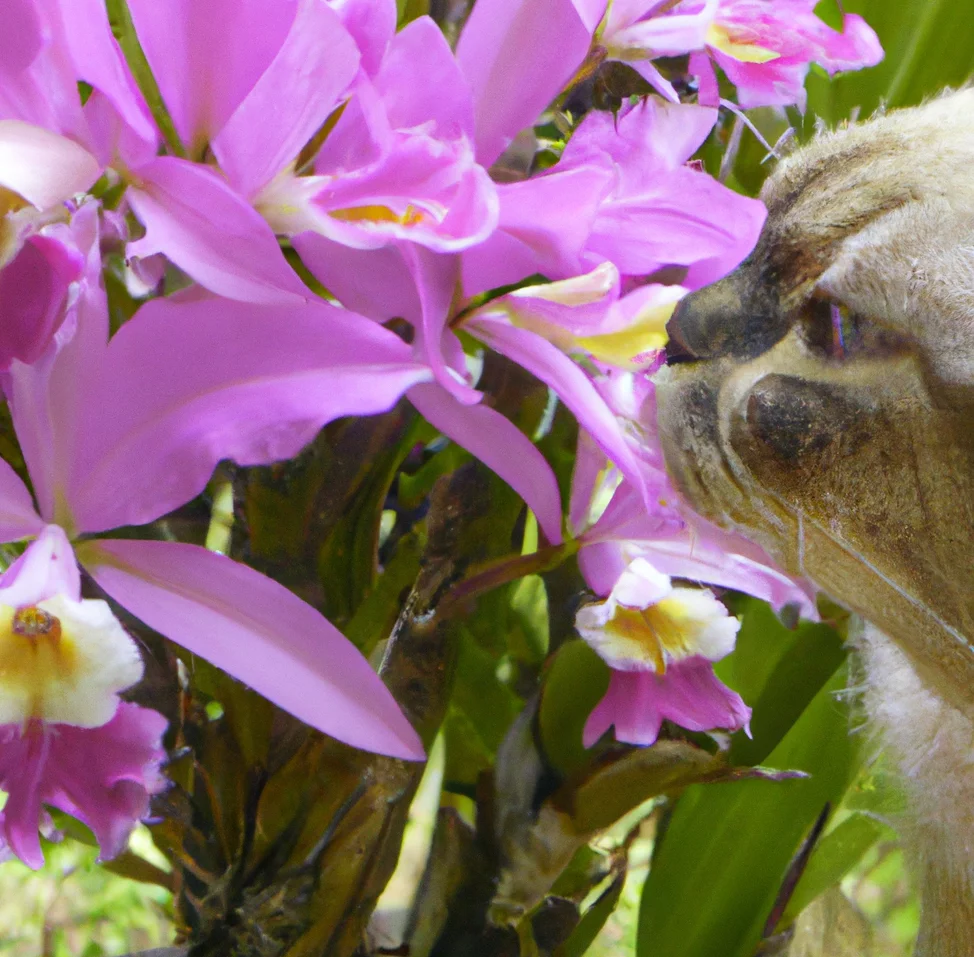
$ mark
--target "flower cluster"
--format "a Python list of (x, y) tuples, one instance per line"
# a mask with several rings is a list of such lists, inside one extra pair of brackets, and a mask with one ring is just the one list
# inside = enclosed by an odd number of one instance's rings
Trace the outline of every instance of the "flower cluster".
[[(378, 414), (405, 396), (432, 425), (482, 459), (522, 496), (553, 545), (564, 538), (563, 508), (554, 474), (540, 450), (477, 389), (475, 351), (486, 345), (542, 379), (579, 421), (580, 445), (568, 525), (590, 586), (609, 602), (580, 612), (579, 628), (616, 670), (610, 693), (590, 719), (590, 738), (614, 723), (620, 739), (649, 743), (664, 716), (698, 728), (742, 726), (748, 709), (714, 679), (708, 663), (731, 649), (735, 626), (710, 593), (672, 585), (670, 576), (737, 588), (780, 602), (808, 598), (761, 555), (684, 514), (668, 486), (652, 428), (652, 374), (669, 312), (682, 294), (724, 275), (747, 255), (763, 224), (763, 206), (728, 189), (689, 162), (718, 120), (714, 63), (737, 86), (740, 105), (801, 103), (801, 79), (813, 60), (831, 70), (875, 63), (880, 51), (871, 30), (853, 16), (837, 34), (812, 15), (812, 0), (477, 0), (454, 52), (430, 17), (398, 28), (395, 0), (128, 0), (116, 39), (103, 0), (8, 0), (0, 48), (0, 382), (21, 448), (23, 467), (0, 461), (0, 542), (33, 541), (0, 581), (0, 785), (9, 795), (0, 831), (12, 851), (36, 867), (46, 804), (86, 820), (111, 856), (160, 786), (162, 717), (118, 698), (142, 673), (136, 648), (103, 602), (82, 599), (79, 564), (105, 593), (146, 624), (238, 678), (311, 725), (356, 746), (415, 761), (424, 755), (420, 740), (364, 657), (317, 611), (257, 571), (196, 545), (137, 536), (137, 530), (199, 495), (221, 459), (252, 466), (292, 457), (336, 417)], [(626, 104), (621, 112), (568, 116), (568, 141), (545, 144), (554, 162), (530, 162), (541, 147), (533, 129), (553, 102), (605, 56), (631, 63), (664, 95)], [(699, 89), (698, 102), (683, 102), (652, 60), (684, 54)], [(145, 303), (111, 334), (105, 272)], [(385, 325), (392, 318), (410, 325), (404, 338)]]

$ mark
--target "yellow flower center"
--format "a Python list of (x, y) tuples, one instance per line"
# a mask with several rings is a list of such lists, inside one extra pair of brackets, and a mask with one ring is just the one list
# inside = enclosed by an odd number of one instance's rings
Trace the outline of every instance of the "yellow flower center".
[(14, 609), (8, 606), (0, 606), (0, 691), (15, 695), (23, 701), (25, 717), (42, 717), (45, 711), (46, 698), (60, 683), (71, 679), (77, 668), (78, 658), (75, 643), (62, 630), (61, 621), (55, 616), (35, 606), (30, 606)]
[(329, 215), (335, 219), (347, 222), (380, 222), (397, 223), (408, 227), (416, 225), (425, 220), (427, 214), (410, 203), (400, 215), (388, 207), (377, 205), (370, 205), (330, 211)]
[(642, 654), (632, 656), (652, 662), (655, 671), (661, 674), (665, 672), (667, 654), (673, 659), (677, 660), (693, 653), (700, 628), (700, 621), (691, 614), (679, 598), (665, 598), (643, 609), (618, 606), (613, 617), (605, 626), (607, 632), (617, 639), (637, 646)]
[(780, 53), (749, 42), (744, 38), (736, 35), (726, 26), (715, 22), (709, 26), (705, 42), (710, 46), (741, 62), (759, 64), (769, 62), (779, 58)]

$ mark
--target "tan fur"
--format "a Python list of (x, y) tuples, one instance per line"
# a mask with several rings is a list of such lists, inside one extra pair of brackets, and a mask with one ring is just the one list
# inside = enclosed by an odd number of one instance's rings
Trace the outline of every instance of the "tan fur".
[[(902, 768), (915, 812), (910, 830), (923, 889), (924, 917), (918, 952), (927, 957), (974, 957), (974, 91), (965, 91), (823, 136), (781, 163), (762, 193), (770, 213), (758, 248), (734, 275), (684, 301), (670, 325), (676, 352), (689, 361), (664, 369), (658, 380), (660, 427), (668, 465), (679, 488), (701, 513), (760, 542), (790, 570), (807, 577), (872, 623), (864, 640), (869, 713), (883, 730)], [(859, 346), (845, 353), (830, 346), (825, 300), (841, 304), (866, 331)]]

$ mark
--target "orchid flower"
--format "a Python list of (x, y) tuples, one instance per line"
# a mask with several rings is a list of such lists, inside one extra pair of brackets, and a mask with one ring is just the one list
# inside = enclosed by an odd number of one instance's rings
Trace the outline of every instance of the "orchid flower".
[(590, 715), (584, 730), (584, 743), (589, 747), (613, 724), (618, 740), (645, 745), (655, 743), (663, 719), (671, 719), (693, 731), (720, 728), (735, 730), (746, 725), (751, 713), (739, 696), (722, 685), (712, 673), (711, 663), (731, 653), (740, 624), (708, 590), (673, 586), (670, 579), (640, 557), (627, 566), (605, 601), (583, 606), (576, 615), (576, 630), (612, 669), (609, 690)]
[[(34, 18), (25, 17), (26, 44), (35, 57), (18, 56), (13, 78), (19, 95), (0, 98), (0, 113), (59, 133), (70, 132), (89, 156), (128, 185), (124, 198), (145, 228), (145, 235), (128, 247), (132, 258), (162, 253), (202, 285), (223, 296), (251, 302), (298, 304), (309, 295), (279, 249), (274, 229), (286, 235), (311, 229), (338, 241), (373, 248), (403, 234), (438, 248), (462, 248), (483, 238), (497, 221), (493, 184), (472, 156), (473, 116), (469, 92), (442, 35), (429, 18), (422, 18), (390, 39), (374, 74), (360, 68), (360, 54), (339, 13), (322, 0), (252, 0), (224, 9), (221, 0), (172, 9), (139, 0), (129, 3), (133, 23), (176, 132), (175, 155), (156, 156), (159, 136), (110, 29), (103, 0), (81, 0), (44, 6), (16, 0)], [(324, 127), (337, 121), (331, 145), (317, 157), (302, 152)], [(431, 68), (439, 72), (442, 88), (457, 90), (452, 100), (424, 95)], [(93, 85), (94, 91), (82, 110), (76, 89), (78, 79)], [(62, 117), (44, 109), (50, 99), (66, 102)], [(296, 175), (313, 160), (314, 175)], [(364, 19), (345, 12), (357, 30)]]
[[(248, 306), (202, 295), (150, 302), (109, 341), (104, 298), (96, 282), (100, 263), (94, 227), (88, 263), (92, 272), (71, 320), (67, 320), (47, 353), (31, 366), (14, 360), (3, 384), (37, 501), (10, 466), (0, 462), (0, 541), (40, 536), (48, 525), (59, 525), (76, 543), (76, 557), (103, 589), (148, 625), (229, 672), (303, 720), (353, 745), (412, 759), (423, 756), (419, 740), (387, 690), (357, 650), (316, 611), (280, 585), (245, 566), (197, 546), (163, 541), (95, 538), (95, 533), (151, 522), (200, 493), (219, 459), (254, 465), (293, 456), (333, 417), (385, 411), (409, 388), (430, 379), (429, 369), (411, 360), (408, 346), (381, 326), (318, 301), (302, 308)], [(76, 214), (95, 220), (91, 203)]]
[[(794, 604), (805, 618), (817, 619), (813, 592), (807, 583), (795, 580), (778, 569), (763, 550), (737, 534), (717, 528), (685, 507), (662, 468), (648, 472), (654, 457), (650, 450), (642, 473), (654, 476), (649, 482), (653, 498), (649, 509), (646, 505), (646, 492), (625, 478), (620, 481), (619, 470), (611, 467), (591, 436), (580, 433), (569, 511), (569, 528), (582, 541), (577, 560), (584, 579), (597, 595), (607, 596), (631, 562), (642, 557), (661, 572), (672, 577), (736, 590), (769, 602), (776, 608)], [(658, 441), (648, 432), (642, 436), (648, 450), (658, 449)], [(640, 412), (654, 400), (644, 392)]]
[[(766, 213), (762, 203), (736, 194), (706, 174), (684, 165), (708, 137), (717, 117), (716, 110), (690, 105), (671, 105), (648, 98), (616, 118), (596, 111), (587, 115), (569, 141), (560, 160), (550, 171), (522, 182), (498, 187), (501, 206), (498, 230), (487, 240), (463, 255), (463, 287), (468, 295), (520, 280), (537, 272), (556, 280), (586, 272), (608, 259), (624, 277), (645, 277), (665, 266), (680, 266), (687, 272), (682, 284), (691, 289), (710, 283), (736, 267), (754, 246)], [(572, 224), (566, 226), (560, 215), (541, 214), (553, 207), (571, 213)]]
[(66, 317), (70, 286), (81, 277), (83, 260), (69, 225), (68, 200), (89, 188), (99, 176), (100, 168), (93, 156), (68, 138), (19, 120), (0, 120), (0, 314), (0, 370), (7, 369), (14, 358), (29, 363), (39, 356)]
[(42, 805), (55, 806), (89, 824), (99, 841), (103, 860), (121, 851), (133, 824), (147, 813), (149, 797), (165, 785), (158, 768), (164, 756), (160, 740), (167, 721), (156, 712), (120, 701), (118, 694), (139, 681), (144, 668), (137, 648), (103, 600), (81, 599), (80, 575), (68, 541), (60, 527), (48, 526), (0, 578), (0, 787), (9, 796), (0, 818), (0, 836), (8, 848), (32, 868), (44, 863), (37, 832), (43, 820)]
[[(817, 63), (830, 74), (873, 66), (884, 56), (876, 34), (859, 15), (845, 13), (841, 32), (832, 29), (814, 14), (816, 0), (683, 0), (675, 5), (654, 0), (614, 0), (595, 37), (606, 51), (608, 58), (628, 63), (665, 97), (676, 103), (679, 95), (651, 62), (653, 58), (705, 51), (737, 87), (737, 103), (744, 108), (793, 104), (805, 108), (804, 80), (811, 62)], [(717, 106), (716, 81), (707, 56), (693, 56), (690, 72), (700, 75), (701, 103)]]

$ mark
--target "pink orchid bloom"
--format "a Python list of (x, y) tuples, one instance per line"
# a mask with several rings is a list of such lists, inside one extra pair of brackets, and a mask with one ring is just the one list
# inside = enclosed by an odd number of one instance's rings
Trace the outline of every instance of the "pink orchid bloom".
[(610, 687), (589, 717), (582, 737), (589, 747), (611, 726), (615, 724), (617, 740), (644, 745), (655, 743), (662, 720), (668, 718), (692, 730), (735, 729), (746, 726), (751, 714), (738, 695), (716, 680), (711, 664), (732, 652), (740, 624), (708, 590), (674, 586), (668, 576), (658, 571), (645, 558), (637, 558), (624, 570), (605, 601), (583, 606), (576, 615), (576, 630), (611, 667)]
[[(517, 281), (539, 272), (554, 280), (586, 272), (608, 259), (624, 277), (647, 276), (667, 265), (687, 269), (683, 285), (691, 289), (708, 284), (736, 267), (754, 246), (766, 213), (762, 203), (732, 192), (710, 176), (684, 165), (708, 136), (717, 118), (716, 110), (689, 105), (672, 105), (648, 98), (617, 118), (602, 112), (589, 113), (569, 140), (560, 161), (548, 172), (520, 183), (498, 186), (501, 203), (499, 227), (487, 241), (463, 254), (463, 287), (468, 295)], [(571, 211), (572, 224), (566, 227), (561, 214), (546, 215), (550, 209)]]
[(859, 15), (844, 14), (842, 32), (834, 31), (814, 14), (815, 0), (721, 0), (719, 11), (708, 34), (707, 47), (712, 57), (736, 86), (738, 103), (744, 108), (796, 104), (803, 109), (806, 101), (804, 82), (810, 63), (817, 63), (830, 74), (872, 66), (880, 62), (884, 53), (876, 34)]
[[(130, 5), (137, 32), (179, 133), (195, 156), (208, 144), (224, 176), (174, 156), (151, 160), (135, 168), (128, 201), (147, 229), (145, 238), (130, 246), (132, 256), (148, 256), (161, 251), (202, 284), (219, 294), (249, 301), (274, 301), (275, 296), (307, 295), (277, 249), (270, 255), (273, 233), (290, 236), (306, 233), (322, 241), (371, 250), (403, 238), (440, 250), (460, 249), (480, 241), (494, 228), (497, 212), (493, 183), (472, 156), (473, 113), (469, 91), (441, 32), (428, 17), (418, 18), (396, 36), (384, 36), (390, 18), (377, 11), (371, 25), (352, 9), (336, 10), (320, 0), (292, 0), (282, 18), (279, 0), (249, 0), (247, 22), (228, 36), (212, 11), (202, 14), (206, 28), (196, 22), (198, 3), (176, 18), (153, 3), (137, 0)], [(373, 73), (360, 68), (360, 53), (342, 23), (342, 12), (355, 29), (367, 32)], [(334, 123), (308, 170), (293, 168), (302, 150), (329, 121)], [(227, 60), (221, 49), (249, 67), (237, 77), (212, 78)], [(269, 255), (275, 264), (273, 277), (263, 263)], [(194, 65), (187, 83), (184, 63)], [(228, 233), (237, 243), (227, 248)]]
[(737, 693), (727, 687), (714, 674), (712, 663), (704, 657), (692, 657), (673, 664), (663, 675), (650, 671), (611, 671), (609, 689), (589, 716), (584, 727), (583, 742), (589, 748), (613, 725), (616, 739), (623, 742), (647, 746), (656, 743), (663, 720), (669, 720), (690, 731), (706, 731), (715, 729), (736, 730), (747, 727), (752, 713)]
[(39, 536), (49, 524), (86, 539), (75, 547), (78, 560), (105, 591), (156, 630), (237, 677), (306, 722), (353, 745), (409, 759), (422, 758), (422, 746), (393, 699), (359, 652), (321, 615), (282, 586), (243, 565), (194, 545), (158, 541), (93, 538), (94, 533), (150, 522), (201, 493), (217, 461), (228, 458), (246, 466), (292, 457), (332, 418), (388, 410), (405, 390), (431, 379), (429, 369), (411, 360), (408, 345), (375, 323), (319, 301), (300, 308), (248, 306), (202, 295), (150, 302), (109, 341), (104, 297), (96, 283), (100, 262), (94, 228), (87, 261), (93, 276), (85, 285), (69, 329), (67, 321), (47, 354), (31, 366), (14, 361), (3, 383), (37, 502), (7, 463), (0, 464), (0, 541)]
[(0, 788), (9, 795), (0, 819), (0, 838), (23, 862), (36, 869), (44, 862), (37, 834), (43, 820), (42, 805), (54, 806), (81, 819), (94, 830), (104, 860), (120, 852), (134, 823), (147, 813), (149, 796), (165, 786), (159, 768), (164, 756), (160, 739), (167, 721), (156, 712), (119, 701), (118, 694), (141, 679), (143, 667), (138, 648), (102, 600), (82, 599), (79, 571), (64, 532), (49, 525), (0, 578)]
[[(7, 105), (0, 94), (0, 112), (60, 131), (69, 130), (128, 184), (126, 200), (145, 228), (145, 236), (128, 246), (131, 257), (163, 254), (210, 291), (247, 302), (300, 304), (310, 294), (282, 255), (273, 229), (286, 234), (314, 229), (341, 241), (373, 248), (403, 234), (435, 246), (458, 249), (487, 235), (497, 217), (493, 186), (472, 155), (473, 116), (469, 93), (442, 35), (426, 17), (391, 39), (380, 68), (372, 78), (359, 68), (360, 54), (336, 11), (322, 0), (248, 0), (244, 3), (186, 3), (175, 9), (137, 0), (129, 5), (136, 30), (177, 133), (192, 158), (210, 151), (220, 168), (176, 156), (155, 156), (158, 137), (111, 32), (102, 0), (65, 1), (34, 17), (34, 27), (44, 36), (33, 61), (18, 76), (27, 92)], [(306, 144), (341, 111), (334, 139), (314, 176), (294, 176), (293, 166)], [(428, 89), (431, 56), (444, 88), (457, 90), (453, 100), (403, 92)], [(73, 104), (70, 118), (51, 116), (42, 106), (51, 96)], [(88, 81), (95, 89), (82, 111), (75, 81)], [(406, 74), (423, 69), (423, 84)], [(26, 83), (36, 72), (44, 82)]]
[(653, 58), (691, 53), (690, 72), (700, 77), (700, 102), (717, 107), (719, 96), (711, 62), (699, 51), (706, 51), (737, 87), (737, 101), (743, 108), (796, 104), (803, 109), (805, 102), (804, 80), (812, 61), (832, 73), (876, 65), (884, 55), (875, 32), (857, 14), (844, 14), (842, 31), (834, 31), (815, 15), (816, 0), (683, 0), (675, 5), (657, 0), (614, 0), (596, 38), (611, 59), (627, 62), (666, 98), (678, 103), (677, 92), (652, 63)]
[(378, 69), (370, 77), (360, 72), (348, 102), (314, 159), (314, 176), (280, 176), (257, 203), (280, 233), (293, 235), (307, 230), (341, 244), (364, 249), (379, 248), (399, 239), (444, 252), (466, 248), (483, 240), (496, 226), (497, 204), (494, 186), (484, 169), (473, 158), (473, 105), (469, 88), (439, 28), (427, 17), (420, 17), (390, 39)]

